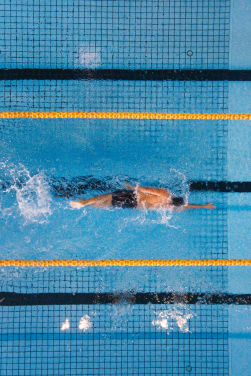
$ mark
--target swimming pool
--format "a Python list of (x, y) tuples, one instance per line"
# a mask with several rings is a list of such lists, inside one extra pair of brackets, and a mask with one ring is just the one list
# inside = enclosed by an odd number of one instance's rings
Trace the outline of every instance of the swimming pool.
[[(250, 218), (250, 193), (225, 192), (220, 189), (205, 189), (208, 182), (242, 183), (250, 181), (249, 122), (220, 120), (84, 119), (5, 119), (0, 119), (0, 173), (1, 203), (0, 220), (2, 225), (0, 259), (32, 260), (73, 259), (107, 260), (208, 259), (249, 258), (247, 235)], [(0, 57), (1, 68), (14, 70), (1, 72), (3, 78), (0, 93), (2, 112), (76, 112), (101, 113), (105, 112), (190, 113), (250, 113), (249, 96), (251, 83), (199, 79), (198, 72), (189, 80), (162, 78), (160, 70), (191, 70), (249, 69), (246, 56), (241, 60), (237, 46), (245, 27), (245, 14), (250, 7), (227, 1), (154, 1), (78, 1), (74, 6), (67, 0), (48, 1), (0, 2), (3, 39)], [(220, 304), (185, 303), (181, 300), (179, 304), (146, 304), (134, 294), (141, 293), (149, 300), (149, 294), (195, 294), (249, 293), (250, 278), (246, 267), (104, 267), (1, 268), (1, 291), (10, 295), (2, 297), (0, 345), (2, 375), (230, 375), (249, 373), (248, 354), (250, 347), (249, 305), (239, 306)], [(69, 206), (70, 198), (89, 197), (122, 188), (125, 182), (167, 188), (194, 203), (216, 203), (215, 211), (198, 210), (179, 213), (87, 208), (78, 212)], [(243, 20), (242, 25), (230, 17), (230, 9)], [(77, 294), (87, 294), (92, 303), (83, 305), (83, 296)], [(241, 365), (236, 349), (243, 349)], [(106, 68), (115, 79), (105, 79)], [(160, 75), (158, 79), (148, 79), (155, 71)], [(128, 79), (119, 80), (116, 74), (127, 75)], [(38, 293), (45, 303), (33, 300)], [(244, 51), (249, 43), (242, 40)]]

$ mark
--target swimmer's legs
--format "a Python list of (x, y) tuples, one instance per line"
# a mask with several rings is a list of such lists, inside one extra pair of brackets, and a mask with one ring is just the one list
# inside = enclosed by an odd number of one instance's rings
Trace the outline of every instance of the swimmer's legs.
[(112, 205), (112, 195), (110, 194), (105, 194), (107, 195), (102, 195), (88, 199), (84, 200), (75, 201), (71, 201), (70, 204), (73, 208), (75, 208), (79, 209), (88, 205), (90, 205), (99, 208), (106, 208)]

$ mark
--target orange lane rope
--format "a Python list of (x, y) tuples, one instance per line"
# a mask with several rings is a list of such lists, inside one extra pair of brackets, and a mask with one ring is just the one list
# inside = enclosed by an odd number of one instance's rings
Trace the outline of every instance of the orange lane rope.
[(101, 267), (112, 266), (166, 266), (231, 266), (251, 266), (251, 259), (216, 259), (194, 260), (185, 259), (183, 260), (120, 260), (113, 259), (115, 260), (0, 260), (0, 267), (63, 267), (67, 266), (84, 267), (93, 267), (97, 266)]
[(182, 119), (187, 120), (191, 119), (192, 120), (251, 120), (251, 114), (225, 113), (162, 113), (132, 112), (0, 112), (0, 118), (16, 118), (49, 119), (65, 118), (90, 119), (153, 119), (160, 120), (175, 119), (180, 120)]

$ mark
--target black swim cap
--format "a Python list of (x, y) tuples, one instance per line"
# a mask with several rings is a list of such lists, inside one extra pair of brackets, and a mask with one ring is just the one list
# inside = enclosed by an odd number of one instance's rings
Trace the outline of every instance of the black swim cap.
[(172, 203), (173, 205), (179, 207), (177, 206), (181, 206), (185, 204), (185, 202), (183, 198), (182, 197), (174, 196), (172, 198)]

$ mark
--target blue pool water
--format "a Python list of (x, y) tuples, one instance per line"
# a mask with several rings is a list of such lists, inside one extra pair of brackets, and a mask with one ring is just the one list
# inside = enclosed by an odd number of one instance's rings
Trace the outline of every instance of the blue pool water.
[[(3, 120), (1, 130), (4, 148), (1, 170), (3, 184), (7, 184), (2, 202), (2, 220), (8, 230), (2, 236), (1, 257), (15, 258), (18, 254), (25, 258), (173, 258), (202, 257), (202, 252), (216, 256), (217, 251), (213, 245), (218, 234), (212, 234), (215, 218), (226, 210), (226, 201), (222, 194), (216, 193), (205, 194), (189, 193), (189, 180), (193, 179), (198, 180), (206, 176), (218, 174), (224, 166), (213, 167), (212, 149), (217, 142), (214, 135), (218, 126), (217, 122), (203, 121), (198, 131), (198, 139), (207, 137), (209, 141), (205, 148), (204, 143), (189, 142), (194, 125), (192, 121), (180, 121), (179, 126), (174, 122), (167, 126), (161, 122), (145, 121), (140, 124), (134, 121), (84, 120), (79, 121), (45, 120), (19, 120), (14, 122)], [(69, 204), (69, 198), (55, 197), (61, 192), (53, 191), (53, 184), (63, 185), (72, 184), (69, 194), (74, 196), (74, 184), (77, 185), (77, 178), (84, 180), (88, 175), (100, 180), (104, 183), (110, 184), (111, 188), (93, 189), (87, 186), (84, 197), (89, 197), (123, 187), (126, 181), (145, 185), (169, 187), (174, 193), (181, 194), (196, 203), (216, 202), (217, 212), (193, 211), (180, 213), (162, 212), (140, 212), (136, 210), (122, 210), (112, 209), (104, 211), (92, 208), (79, 211), (72, 210)], [(201, 249), (199, 236), (208, 239), (211, 235), (216, 238), (207, 241), (206, 249)], [(207, 166), (210, 159), (212, 166)], [(9, 234), (15, 233), (15, 238)], [(218, 235), (223, 238), (224, 234)], [(179, 247), (181, 241), (183, 246)]]
[[(0, 119), (0, 259), (199, 259), (250, 258), (250, 193), (195, 192), (189, 189), (190, 181), (250, 181), (250, 121), (186, 120), (46, 119)], [(250, 307), (246, 306), (163, 304), (134, 305), (123, 302), (109, 305), (86, 305), (0, 306), (0, 375), (52, 376), (57, 375), (232, 375), (250, 375)], [(250, 6), (248, 0), (242, 2), (223, 0), (186, 2), (182, 1), (77, 1), (74, 6), (67, 0), (29, 1), (0, 1), (0, 68), (198, 69), (250, 69), (250, 41), (242, 36), (249, 32)], [(89, 111), (250, 113), (250, 82), (193, 81), (4, 80), (0, 88), (0, 111)], [(0, 291), (22, 293), (107, 293), (154, 292), (250, 293), (250, 268), (198, 267), (96, 268), (1, 268)], [(216, 210), (193, 210), (179, 213), (111, 209), (101, 210), (87, 207), (83, 210), (73, 210), (68, 203), (72, 198), (89, 197), (122, 188), (125, 182), (167, 188), (194, 203), (215, 202)]]

